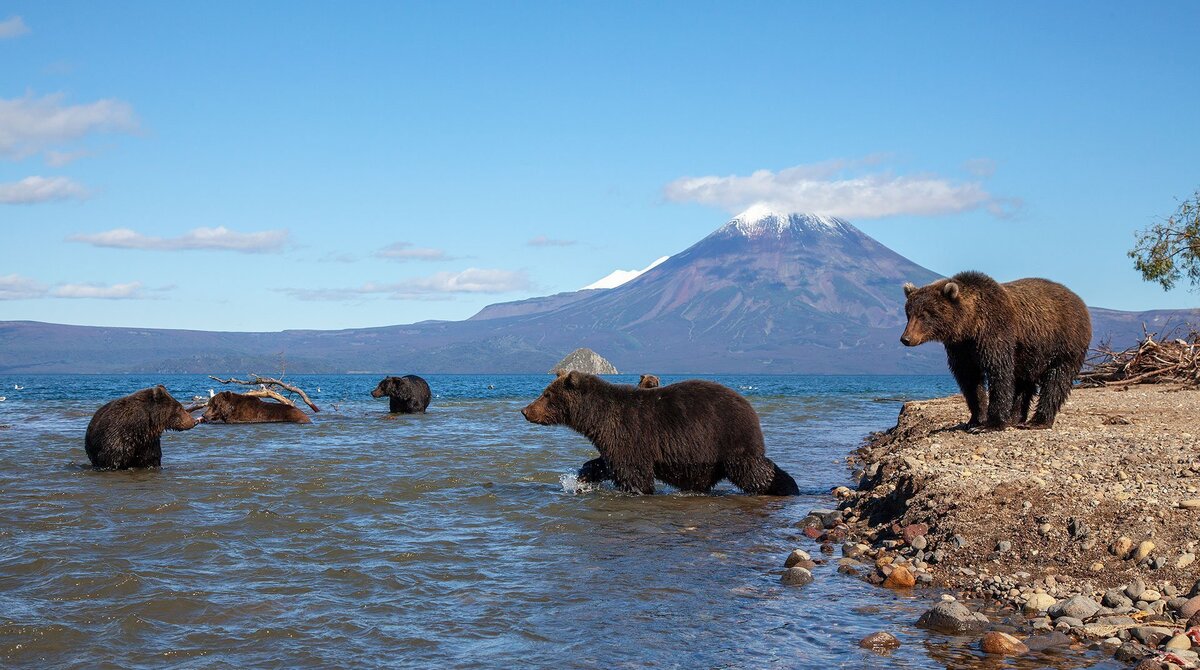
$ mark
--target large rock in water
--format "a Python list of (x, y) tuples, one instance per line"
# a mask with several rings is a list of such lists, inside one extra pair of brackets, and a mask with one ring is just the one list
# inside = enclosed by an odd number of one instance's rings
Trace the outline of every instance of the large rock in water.
[(608, 361), (592, 350), (585, 348), (579, 348), (569, 354), (549, 371), (552, 374), (575, 371), (598, 375), (607, 374), (618, 374), (617, 369)]

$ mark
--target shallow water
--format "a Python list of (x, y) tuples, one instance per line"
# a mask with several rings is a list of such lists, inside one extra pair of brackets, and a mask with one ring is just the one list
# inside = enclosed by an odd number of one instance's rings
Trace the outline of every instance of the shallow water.
[[(369, 398), (377, 376), (294, 376), (323, 409), (311, 425), (202, 425), (185, 433), (164, 433), (162, 469), (99, 473), (88, 468), (82, 435), (93, 411), (108, 400), (160, 382), (183, 402), (217, 385), (203, 376), (0, 376), (0, 533), (0, 666), (84, 668), (181, 667), (557, 667), (780, 668), (829, 667), (1017, 667), (979, 658), (971, 643), (926, 633), (911, 626), (929, 599), (883, 591), (818, 565), (815, 583), (800, 589), (778, 585), (782, 559), (795, 546), (817, 551), (793, 526), (811, 507), (830, 505), (829, 488), (848, 482), (844, 456), (869, 432), (891, 425), (903, 399), (943, 395), (954, 390), (949, 377), (712, 377), (746, 394), (760, 414), (770, 456), (795, 477), (804, 495), (791, 499), (745, 496), (725, 484), (713, 495), (628, 496), (607, 488), (575, 494), (570, 475), (596, 451), (571, 430), (529, 425), (518, 411), (545, 387), (547, 376), (428, 376), (435, 398), (427, 415), (389, 417), (386, 401)], [(1038, 655), (1023, 667), (1120, 667), (1099, 654)], [(856, 647), (858, 638), (879, 629), (891, 630), (906, 643), (885, 660)]]

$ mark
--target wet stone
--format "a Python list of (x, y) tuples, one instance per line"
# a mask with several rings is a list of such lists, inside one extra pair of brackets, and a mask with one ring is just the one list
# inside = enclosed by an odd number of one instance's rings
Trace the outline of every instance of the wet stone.
[(868, 635), (859, 641), (859, 646), (873, 651), (880, 652), (891, 650), (901, 646), (901, 642), (893, 635), (886, 632), (880, 631)]

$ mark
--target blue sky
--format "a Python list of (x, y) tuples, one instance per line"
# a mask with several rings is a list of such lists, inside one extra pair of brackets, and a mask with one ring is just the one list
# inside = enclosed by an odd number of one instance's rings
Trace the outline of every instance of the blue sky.
[(1125, 254), (1137, 230), (1168, 214), (1200, 185), (1199, 3), (1056, 3), (564, 3), (0, 2), (0, 317), (80, 324), (238, 330), (357, 327), (467, 317), (488, 303), (577, 289), (617, 269), (635, 269), (689, 246), (754, 201), (842, 215), (902, 255), (943, 274), (976, 268), (1003, 280), (1040, 275), (1064, 282), (1092, 305), (1124, 309), (1197, 307), (1200, 295), (1182, 288), (1169, 293), (1141, 281)]

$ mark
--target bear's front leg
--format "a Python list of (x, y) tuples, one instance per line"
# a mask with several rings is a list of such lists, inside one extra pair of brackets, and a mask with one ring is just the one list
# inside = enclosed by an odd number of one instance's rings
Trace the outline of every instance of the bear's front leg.
[(593, 459), (585, 463), (579, 470), (577, 474), (577, 480), (581, 483), (599, 483), (613, 478), (613, 474), (606, 461), (602, 457)]
[(988, 404), (986, 421), (971, 432), (985, 432), (1005, 430), (1011, 419), (1015, 396), (1015, 373), (1014, 352), (1010, 349), (1004, 349), (996, 352), (991, 352), (984, 359), (988, 385)]

